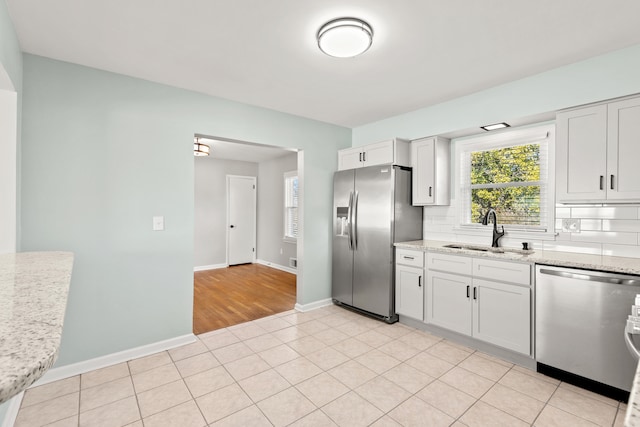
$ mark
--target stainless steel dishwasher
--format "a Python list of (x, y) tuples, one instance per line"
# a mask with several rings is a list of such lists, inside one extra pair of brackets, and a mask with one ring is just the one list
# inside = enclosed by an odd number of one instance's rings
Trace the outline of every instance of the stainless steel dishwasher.
[(536, 359), (539, 371), (558, 370), (597, 382), (606, 385), (603, 390), (596, 390), (608, 394), (616, 394), (611, 388), (630, 392), (637, 362), (628, 351), (625, 341), (625, 327), (630, 308), (634, 304), (636, 294), (640, 293), (640, 277), (628, 275), (536, 265)]

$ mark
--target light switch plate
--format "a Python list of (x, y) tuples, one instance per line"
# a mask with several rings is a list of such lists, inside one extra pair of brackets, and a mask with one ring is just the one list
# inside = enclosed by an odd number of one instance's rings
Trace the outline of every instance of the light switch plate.
[(164, 229), (164, 217), (162, 216), (154, 216), (153, 219), (153, 231), (163, 231)]
[(566, 219), (562, 219), (562, 231), (565, 232), (580, 233), (581, 227), (581, 221), (580, 219), (570, 218), (564, 218)]

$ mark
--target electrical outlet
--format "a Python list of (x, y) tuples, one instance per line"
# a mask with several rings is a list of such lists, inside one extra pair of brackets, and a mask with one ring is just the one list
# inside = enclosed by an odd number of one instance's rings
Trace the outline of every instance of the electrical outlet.
[(153, 231), (163, 231), (164, 229), (164, 216), (154, 216), (153, 219)]
[(581, 219), (566, 218), (562, 220), (562, 232), (580, 233), (581, 227)]

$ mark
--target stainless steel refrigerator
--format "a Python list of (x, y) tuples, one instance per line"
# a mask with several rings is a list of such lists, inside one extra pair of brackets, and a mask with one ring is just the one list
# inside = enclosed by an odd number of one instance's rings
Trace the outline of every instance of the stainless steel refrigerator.
[(332, 296), (334, 303), (345, 306), (392, 323), (399, 319), (395, 313), (394, 258), (394, 242), (422, 239), (422, 207), (411, 205), (411, 169), (398, 166), (380, 165), (356, 169), (339, 171), (334, 174), (332, 282)]

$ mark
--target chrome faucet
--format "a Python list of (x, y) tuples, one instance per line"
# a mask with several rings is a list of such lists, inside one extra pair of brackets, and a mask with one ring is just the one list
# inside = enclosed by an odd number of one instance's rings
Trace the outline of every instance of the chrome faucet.
[(504, 231), (504, 226), (502, 226), (502, 231), (498, 233), (497, 224), (497, 216), (496, 212), (493, 208), (489, 208), (488, 212), (486, 214), (481, 221), (483, 225), (488, 225), (491, 215), (493, 215), (493, 224), (492, 247), (499, 247), (499, 239), (504, 236), (505, 232)]

